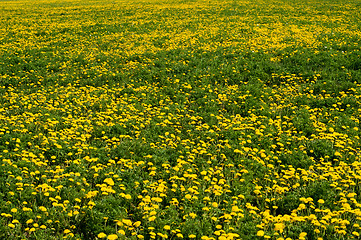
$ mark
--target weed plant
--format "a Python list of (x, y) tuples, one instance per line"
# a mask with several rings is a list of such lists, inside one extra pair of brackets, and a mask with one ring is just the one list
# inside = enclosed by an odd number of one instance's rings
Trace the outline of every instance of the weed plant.
[(217, 239), (221, 240), (234, 239), (359, 239), (361, 219), (360, 99), (361, 95), (361, 2), (357, 0), (346, 1), (336, 0), (255, 0), (251, 1), (211, 0), (138, 0), (118, 1), (42, 0), (36, 1), (21, 0), (0, 2), (0, 239)]

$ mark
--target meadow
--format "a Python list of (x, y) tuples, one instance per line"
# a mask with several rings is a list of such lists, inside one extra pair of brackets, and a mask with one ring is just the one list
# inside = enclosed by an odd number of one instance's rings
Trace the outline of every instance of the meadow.
[(203, 240), (268, 239), (282, 240), (361, 239), (361, 151), (360, 147), (361, 83), (361, 0), (321, 0), (96, 0), (84, 1), (78, 0), (0, 1), (0, 239), (199, 239)]

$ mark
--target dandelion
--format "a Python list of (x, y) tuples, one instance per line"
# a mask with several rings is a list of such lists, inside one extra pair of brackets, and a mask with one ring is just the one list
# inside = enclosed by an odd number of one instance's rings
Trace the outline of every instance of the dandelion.
[(40, 211), (45, 212), (48, 210), (43, 206), (40, 206), (39, 209)]
[(109, 240), (113, 240), (118, 239), (118, 236), (115, 234), (112, 234), (108, 235), (107, 239)]
[(8, 226), (11, 228), (15, 228), (15, 225), (13, 223), (9, 223)]
[(194, 213), (189, 213), (189, 216), (194, 219), (197, 215)]
[(34, 220), (32, 219), (30, 219), (26, 221), (26, 224), (30, 224), (33, 223)]
[[(357, 21), (358, 9), (334, 3), (341, 13), (332, 17), (324, 6), (316, 6), (313, 1), (307, 3), (308, 13), (300, 15), (293, 7), (298, 4), (302, 9), (306, 4), (297, 0), (297, 4), (279, 6), (273, 2), (253, 1), (258, 11), (237, 12), (229, 1), (211, 0), (211, 9), (206, 1), (197, 1), (197, 14), (189, 4), (173, 3), (171, 8), (163, 1), (156, 1), (152, 4), (102, 1), (93, 1), (75, 8), (60, 3), (54, 8), (44, 8), (44, 3), (25, 0), (25, 4), (15, 2), (2, 6), (1, 14), (6, 21), (0, 21), (3, 45), (0, 56), (0, 131), (1, 147), (0, 154), (3, 200), (0, 213), (5, 227), (3, 235), (10, 236), (17, 229), (22, 229), (26, 236), (43, 236), (43, 229), (54, 234), (54, 238), (73, 238), (88, 215), (96, 220), (88, 233), (98, 239), (157, 239), (161, 238), (226, 239), (247, 238), (231, 232), (245, 233), (240, 224), (246, 216), (259, 238), (283, 240), (286, 229), (305, 229), (317, 237), (326, 231), (331, 237), (338, 234), (345, 239), (359, 238), (359, 217), (361, 213), (358, 192), (361, 171), (359, 137), (361, 86), (358, 73), (359, 41), (360, 30), (350, 25)], [(42, 17), (42, 24), (28, 24), (35, 21), (33, 7)], [(320, 68), (318, 61), (333, 62), (333, 68)], [(226, 21), (223, 9), (232, 9), (232, 21)], [(259, 20), (258, 15), (267, 15), (260, 24), (245, 24), (244, 18), (251, 23)], [(300, 239), (312, 238), (306, 232), (298, 233)], [(199, 220), (208, 224), (208, 228), (198, 228)], [(335, 28), (324, 21), (341, 23)], [(336, 85), (331, 81), (336, 76), (341, 76)], [(313, 192), (318, 196), (314, 201), (308, 194)], [(295, 20), (307, 18), (301, 25)], [(21, 17), (13, 16), (15, 12), (22, 12)], [(188, 229), (195, 229), (197, 234), (191, 234)], [(292, 12), (292, 18), (282, 13)]]
[(183, 235), (181, 233), (177, 233), (176, 236), (179, 238), (183, 238)]
[(300, 239), (306, 239), (304, 238), (308, 235), (307, 234), (306, 232), (301, 232), (299, 236)]
[(98, 238), (105, 238), (107, 235), (104, 233), (102, 232), (98, 234)]
[(115, 186), (113, 185), (115, 184), (112, 178), (107, 178), (103, 181), (106, 183), (111, 186)]
[(284, 230), (285, 226), (283, 223), (276, 223), (275, 226), (274, 230), (277, 231), (279, 231), (281, 234)]
[(134, 228), (135, 227), (139, 227), (141, 224), (141, 222), (139, 221), (137, 221), (133, 223)]

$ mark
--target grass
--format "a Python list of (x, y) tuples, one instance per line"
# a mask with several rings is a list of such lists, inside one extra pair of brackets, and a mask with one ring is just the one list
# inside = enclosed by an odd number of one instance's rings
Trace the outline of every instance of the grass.
[(0, 238), (5, 239), (209, 239), (358, 239), (360, 230), (360, 114), (361, 110), (360, 1), (299, 0), (287, 1), (179, 1), (146, 0), (142, 1), (20, 1), (2, 1), (0, 8), (0, 196)]

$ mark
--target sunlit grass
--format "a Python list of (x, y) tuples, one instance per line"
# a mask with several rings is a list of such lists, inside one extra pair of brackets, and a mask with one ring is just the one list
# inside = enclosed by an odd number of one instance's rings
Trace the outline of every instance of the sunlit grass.
[(0, 229), (1, 239), (247, 239), (358, 239), (361, 225), (360, 196), (361, 161), (360, 157), (361, 71), (360, 44), (361, 40), (360, 1), (217, 1), (80, 1), (1, 1), (0, 8)]

